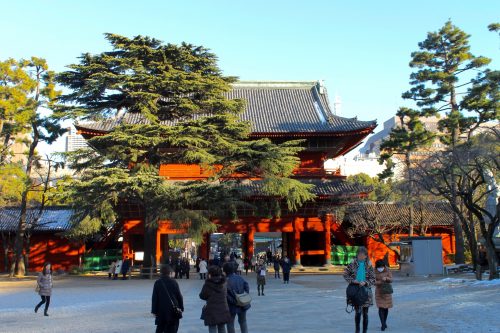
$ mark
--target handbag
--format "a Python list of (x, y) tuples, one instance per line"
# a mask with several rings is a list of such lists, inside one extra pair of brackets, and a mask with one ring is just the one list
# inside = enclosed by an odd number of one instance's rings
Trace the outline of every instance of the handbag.
[(35, 292), (38, 293), (40, 292), (40, 286), (37, 282), (37, 284), (35, 288)]
[(240, 294), (236, 293), (235, 294), (236, 304), (241, 307), (245, 307), (251, 303), (252, 299), (249, 293), (244, 292)]
[(173, 308), (174, 315), (176, 319), (181, 319), (183, 315), (183, 313), (182, 309), (175, 304), (174, 303), (166, 286), (164, 283), (164, 281), (160, 280), (163, 287), (166, 292), (169, 299)]
[(389, 283), (385, 282), (380, 285), (380, 293), (383, 294), (392, 294), (393, 292), (393, 288), (391, 283)]
[(356, 306), (360, 306), (365, 304), (368, 300), (369, 299), (368, 288), (364, 286), (361, 286), (357, 284), (351, 284), (353, 283), (349, 284), (346, 290), (346, 294), (347, 302), (348, 305)]

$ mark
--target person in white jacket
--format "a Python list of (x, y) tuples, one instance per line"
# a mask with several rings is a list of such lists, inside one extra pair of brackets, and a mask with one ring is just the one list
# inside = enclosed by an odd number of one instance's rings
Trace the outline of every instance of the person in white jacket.
[(199, 264), (199, 269), (200, 279), (204, 280), (206, 279), (206, 275), (208, 271), (207, 267), (208, 265), (205, 259), (201, 258), (201, 260)]
[(118, 278), (118, 274), (120, 273), (123, 261), (122, 260), (118, 260), (115, 267), (114, 278), (112, 279), (117, 280)]

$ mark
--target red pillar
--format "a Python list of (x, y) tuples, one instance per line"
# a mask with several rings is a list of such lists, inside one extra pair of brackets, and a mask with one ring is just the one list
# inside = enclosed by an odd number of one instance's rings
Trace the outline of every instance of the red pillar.
[(247, 228), (247, 256), (249, 259), (253, 258), (254, 254), (254, 245), (255, 231), (255, 227), (253, 224), (249, 224)]
[(157, 230), (156, 233), (156, 259), (155, 257), (156, 263), (152, 263), (157, 265), (160, 263), (161, 251), (161, 232)]
[(199, 249), (199, 255), (200, 257), (205, 259), (208, 263), (209, 257), (210, 238), (210, 234), (207, 234), (203, 236), (203, 242), (200, 244)]
[(297, 220), (295, 220), (294, 223), (294, 253), (295, 265), (301, 266), (300, 244), (300, 228), (299, 224)]
[(332, 219), (331, 215), (327, 215), (324, 221), (325, 227), (325, 265), (331, 265), (331, 227)]

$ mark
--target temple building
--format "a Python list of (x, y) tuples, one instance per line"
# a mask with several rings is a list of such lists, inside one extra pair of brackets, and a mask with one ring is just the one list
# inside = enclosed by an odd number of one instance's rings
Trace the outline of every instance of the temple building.
[[(254, 237), (261, 233), (280, 233), (283, 252), (291, 258), (295, 264), (312, 265), (330, 264), (330, 247), (332, 235), (345, 238), (340, 229), (340, 224), (333, 213), (323, 210), (336, 202), (365, 195), (366, 190), (346, 183), (341, 169), (325, 170), (324, 163), (327, 159), (334, 159), (347, 153), (360, 144), (363, 139), (373, 131), (376, 126), (376, 121), (360, 121), (355, 118), (347, 118), (336, 116), (330, 106), (326, 89), (320, 82), (240, 82), (233, 84), (233, 88), (226, 96), (231, 99), (244, 99), (246, 107), (240, 118), (251, 123), (252, 131), (250, 138), (269, 138), (276, 143), (299, 138), (305, 140), (305, 149), (299, 155), (300, 165), (294, 172), (294, 177), (305, 183), (314, 184), (315, 201), (307, 203), (297, 211), (290, 212), (283, 208), (280, 218), (265, 218), (239, 212), (240, 222), (216, 221), (219, 233), (239, 233), (242, 237), (244, 254), (250, 258), (254, 255)], [(139, 208), (124, 212), (120, 231), (123, 237), (123, 256), (131, 256), (143, 250), (144, 227)], [(86, 138), (104, 134), (120, 124), (141, 123), (145, 121), (139, 114), (124, 113), (121, 117), (98, 122), (76, 124), (77, 131)], [(206, 177), (199, 165), (167, 164), (161, 166), (159, 173), (170, 181), (202, 179)], [(159, 262), (169, 249), (169, 235), (184, 234), (185, 230), (176, 230), (169, 221), (161, 221), (157, 232), (156, 261)], [(243, 183), (252, 194), (249, 200), (266, 200), (259, 193), (259, 181), (248, 181)], [(206, 235), (206, 240), (200, 247), (198, 255), (209, 258), (210, 235)]]

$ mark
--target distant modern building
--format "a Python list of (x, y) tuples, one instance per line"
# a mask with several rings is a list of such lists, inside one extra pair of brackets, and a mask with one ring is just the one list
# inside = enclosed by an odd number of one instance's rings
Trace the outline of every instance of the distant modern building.
[(68, 127), (68, 133), (66, 139), (66, 144), (65, 151), (67, 152), (71, 152), (88, 147), (88, 145), (85, 139), (79, 134), (77, 134), (76, 130), (74, 127), (70, 127), (69, 129)]
[[(400, 122), (398, 117), (395, 116), (390, 118), (383, 123), (383, 129), (371, 136), (367, 139), (365, 144), (360, 150), (360, 154), (369, 157), (378, 158), (380, 155), (380, 146), (383, 140), (388, 139), (392, 129), (400, 125)], [(422, 117), (421, 120), (428, 131), (434, 132), (438, 132), (438, 121), (441, 119), (438, 117)], [(437, 138), (429, 148), (431, 150), (439, 150), (445, 147)]]

